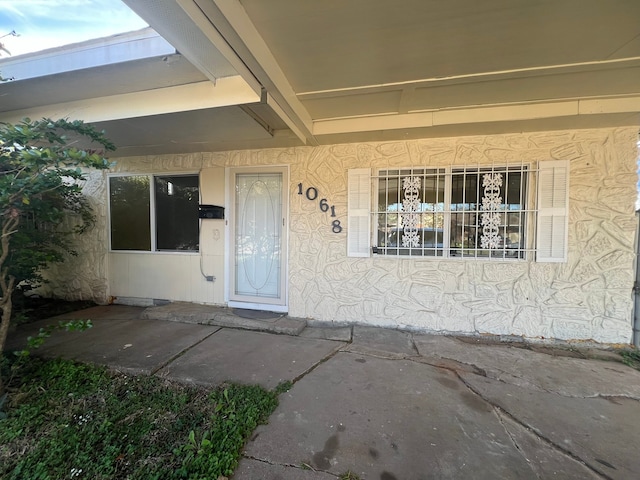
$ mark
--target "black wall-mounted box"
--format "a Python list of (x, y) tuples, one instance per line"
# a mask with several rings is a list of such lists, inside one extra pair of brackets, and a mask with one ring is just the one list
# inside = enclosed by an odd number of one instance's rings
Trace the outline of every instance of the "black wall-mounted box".
[(203, 205), (199, 205), (199, 218), (204, 219), (224, 219), (224, 207), (215, 205), (201, 204)]

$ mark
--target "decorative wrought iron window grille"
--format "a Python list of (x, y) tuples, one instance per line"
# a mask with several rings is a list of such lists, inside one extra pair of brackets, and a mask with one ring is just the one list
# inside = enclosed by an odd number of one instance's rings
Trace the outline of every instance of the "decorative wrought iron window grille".
[(524, 259), (531, 246), (532, 233), (526, 230), (534, 224), (532, 216), (536, 213), (531, 207), (528, 186), (533, 171), (526, 165), (459, 168), (417, 168), (380, 170), (376, 178), (377, 190), (377, 204), (374, 212), (374, 222), (377, 226), (374, 242), (374, 253), (381, 255), (391, 255), (417, 257), (436, 257), (506, 259)]

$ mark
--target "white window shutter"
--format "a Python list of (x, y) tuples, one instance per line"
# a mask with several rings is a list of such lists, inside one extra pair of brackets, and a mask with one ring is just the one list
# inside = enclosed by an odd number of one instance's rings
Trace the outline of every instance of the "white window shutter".
[(348, 172), (348, 213), (347, 236), (347, 256), (352, 257), (370, 257), (370, 241), (371, 237), (370, 228), (371, 182), (371, 169), (363, 168), (361, 169), (350, 169)]
[(568, 238), (569, 170), (570, 166), (568, 161), (546, 161), (539, 163), (537, 208), (538, 212), (537, 223), (536, 262), (567, 262)]

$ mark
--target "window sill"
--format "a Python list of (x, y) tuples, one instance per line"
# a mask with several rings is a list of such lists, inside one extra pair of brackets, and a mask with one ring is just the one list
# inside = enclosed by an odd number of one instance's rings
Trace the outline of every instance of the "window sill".
[(129, 254), (152, 255), (178, 255), (197, 256), (201, 255), (199, 251), (182, 251), (178, 250), (172, 251), (152, 251), (130, 250), (109, 250), (109, 254)]
[(522, 262), (533, 261), (526, 258), (506, 257), (491, 257), (479, 256), (475, 257), (470, 255), (462, 256), (445, 255), (444, 252), (439, 255), (401, 255), (390, 253), (382, 253), (378, 252), (376, 247), (372, 247), (372, 257), (380, 259), (384, 258), (392, 260), (409, 260), (432, 261), (453, 261), (457, 262), (464, 261), (489, 262)]

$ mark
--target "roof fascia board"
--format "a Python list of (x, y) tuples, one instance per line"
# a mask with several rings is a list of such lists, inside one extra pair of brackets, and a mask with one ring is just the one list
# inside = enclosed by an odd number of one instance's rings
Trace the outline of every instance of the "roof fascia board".
[(293, 122), (305, 137), (300, 139), (311, 145), (318, 145), (313, 136), (313, 121), (309, 113), (297, 97), (287, 78), (263, 39), (255, 27), (241, 4), (236, 0), (213, 0), (205, 2), (201, 0), (192, 0), (196, 3), (234, 51), (242, 60), (266, 89), (288, 118), (282, 118), (286, 122)]
[[(135, 13), (146, 21), (161, 35), (170, 43), (205, 76), (215, 83), (218, 79), (235, 75), (239, 73), (216, 47), (212, 43), (175, 0), (123, 0)], [(250, 82), (258, 95), (261, 87), (256, 87), (255, 82)]]
[(280, 106), (269, 93), (266, 93), (266, 104), (270, 106), (273, 110), (285, 123), (294, 133), (301, 141), (305, 142), (305, 135), (291, 119), (282, 109)]
[[(261, 95), (262, 86), (240, 58), (236, 54), (212, 24), (196, 3), (191, 0), (177, 0), (177, 4), (182, 8), (187, 15), (213, 45), (229, 62), (232, 66), (245, 80), (257, 94)], [(189, 59), (195, 63), (197, 59)]]
[(11, 78), (17, 81), (110, 65), (149, 58), (175, 54), (176, 49), (165, 40), (151, 28), (146, 28), (141, 30), (64, 46), (47, 50), (4, 59), (0, 61), (0, 69), (4, 78)]
[(579, 113), (584, 115), (591, 114), (633, 113), (637, 113), (640, 112), (640, 95), (634, 96), (624, 96), (608, 98), (581, 99), (579, 105)]
[(260, 102), (260, 97), (247, 84), (242, 77), (238, 76), (219, 78), (215, 84), (208, 81), (145, 91), (102, 97), (51, 105), (16, 111), (4, 112), (0, 114), (0, 122), (16, 123), (25, 118), (82, 118), (84, 122), (91, 123), (164, 114)]

